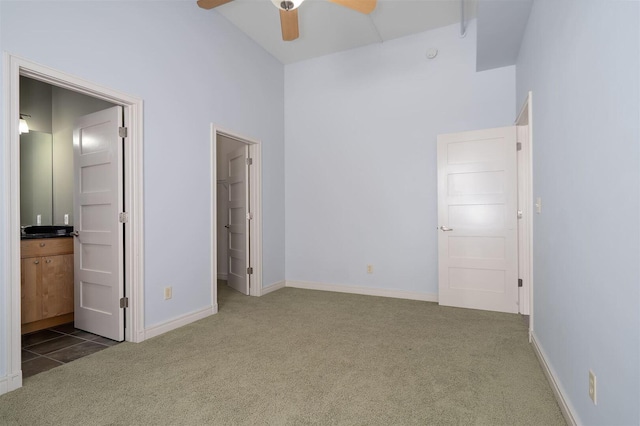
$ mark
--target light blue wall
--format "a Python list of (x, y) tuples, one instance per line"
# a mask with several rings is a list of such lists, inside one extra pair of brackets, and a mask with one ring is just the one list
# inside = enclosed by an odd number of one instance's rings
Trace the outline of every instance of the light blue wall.
[(515, 64), (524, 33), (533, 0), (519, 0), (515, 1), (495, 0), (482, 0), (477, 2), (477, 20), (478, 24), (477, 37), (477, 53), (476, 62), (478, 71), (482, 71)]
[[(515, 66), (476, 73), (475, 22), (470, 22), (467, 38), (460, 38), (458, 24), (420, 34), (322, 57), (286, 66), (285, 124), (286, 142), (286, 279), (406, 291), (436, 296), (437, 292), (437, 245), (436, 140), (437, 134), (512, 125), (515, 115)], [(429, 47), (439, 48), (439, 55), (431, 61), (425, 57)], [(374, 264), (374, 274), (366, 274), (366, 264)]]
[[(542, 197), (543, 213), (534, 217), (534, 333), (581, 424), (589, 425), (636, 425), (640, 423), (638, 408), (640, 399), (639, 352), (639, 282), (640, 235), (639, 226), (640, 159), (639, 124), (639, 2), (592, 0), (538, 1), (534, 2), (517, 65), (517, 97), (519, 106), (529, 90), (533, 90), (533, 135), (534, 195)], [(597, 375), (598, 405), (594, 406), (588, 396), (588, 369)]]
[[(144, 99), (145, 259), (145, 325), (149, 327), (205, 307), (210, 299), (211, 266), (210, 233), (210, 122), (238, 133), (263, 141), (263, 227), (264, 261), (263, 284), (268, 285), (284, 279), (284, 94), (283, 66), (215, 11), (206, 11), (197, 7), (195, 2), (80, 2), (0, 2), (1, 50)], [(4, 358), (5, 330), (3, 325), (0, 337), (0, 378), (6, 374), (6, 362)], [(4, 266), (0, 285), (0, 296), (5, 307), (8, 287)], [(5, 225), (0, 230), (0, 259), (5, 259)], [(162, 288), (173, 285), (173, 299), (164, 302)]]

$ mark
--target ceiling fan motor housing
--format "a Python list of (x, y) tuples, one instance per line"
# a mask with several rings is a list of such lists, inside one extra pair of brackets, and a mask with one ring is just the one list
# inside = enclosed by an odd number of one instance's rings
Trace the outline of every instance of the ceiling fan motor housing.
[(272, 0), (272, 3), (281, 10), (288, 11), (295, 9), (301, 4), (303, 0)]

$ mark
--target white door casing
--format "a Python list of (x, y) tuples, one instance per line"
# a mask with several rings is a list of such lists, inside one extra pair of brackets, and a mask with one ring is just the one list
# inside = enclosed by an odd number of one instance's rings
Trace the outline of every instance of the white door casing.
[[(140, 342), (146, 339), (144, 327), (144, 269), (142, 264), (144, 257), (144, 238), (143, 215), (144, 205), (143, 170), (144, 157), (142, 148), (143, 130), (143, 100), (121, 92), (16, 56), (5, 52), (3, 56), (3, 84), (6, 89), (4, 100), (4, 151), (6, 155), (0, 172), (6, 183), (8, 202), (0, 206), (7, 222), (6, 235), (6, 249), (3, 254), (4, 274), (9, 285), (7, 309), (0, 311), (0, 315), (7, 327), (6, 345), (0, 349), (7, 362), (7, 376), (0, 378), (0, 394), (22, 387), (21, 356), (21, 330), (20, 307), (21, 303), (20, 212), (19, 206), (20, 194), (20, 166), (18, 121), (20, 111), (19, 98), (20, 76), (24, 76), (123, 106), (128, 132), (125, 148), (125, 194), (130, 226), (125, 236), (125, 271), (128, 285), (125, 290), (129, 299), (128, 318), (125, 336), (128, 341)], [(260, 158), (259, 149), (254, 158)]]
[(442, 305), (514, 313), (518, 313), (517, 185), (516, 140), (516, 127), (500, 128), (442, 135), (438, 135), (438, 228), (439, 303)]
[(122, 125), (122, 107), (116, 106), (111, 108), (78, 118), (73, 132), (74, 146), (74, 229), (77, 233), (74, 239), (74, 285), (75, 327), (96, 334), (118, 341), (124, 340), (124, 310), (120, 306), (120, 299), (124, 296), (122, 251), (123, 243), (123, 225), (119, 220), (119, 214), (123, 212), (122, 139), (119, 134), (119, 129)]
[(227, 241), (228, 265), (228, 285), (245, 295), (249, 295), (250, 276), (248, 272), (250, 256), (248, 252), (250, 248), (249, 241), (249, 181), (248, 147), (244, 144), (227, 155), (228, 209)]

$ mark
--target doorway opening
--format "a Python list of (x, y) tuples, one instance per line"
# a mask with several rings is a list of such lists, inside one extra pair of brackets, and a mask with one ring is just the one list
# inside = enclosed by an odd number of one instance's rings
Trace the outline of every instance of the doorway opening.
[[(101, 350), (119, 341), (124, 328), (116, 332), (112, 325), (109, 334), (85, 321), (74, 285), (81, 267), (79, 257), (81, 239), (72, 235), (78, 230), (78, 198), (74, 182), (75, 173), (74, 146), (74, 130), (78, 119), (83, 116), (116, 107), (113, 103), (21, 76), (20, 81), (20, 114), (26, 124), (20, 131), (20, 215), (21, 237), (21, 295), (22, 373), (25, 378)], [(122, 177), (122, 167), (116, 172)]]
[(532, 102), (532, 92), (530, 90), (515, 121), (518, 141), (520, 145), (517, 158), (518, 178), (518, 215), (522, 218), (518, 222), (518, 263), (519, 275), (522, 284), (519, 288), (520, 313), (524, 315), (528, 322), (529, 334), (529, 341), (531, 342), (533, 330), (533, 245), (533, 166), (532, 145), (533, 141)]
[(532, 250), (532, 126), (531, 91), (528, 96), (513, 126), (438, 135), (438, 221), (439, 303), (443, 305), (521, 314), (529, 323), (529, 338), (531, 340), (533, 307)]
[(212, 126), (211, 134), (212, 138), (211, 158), (212, 172), (212, 253), (213, 257), (212, 290), (215, 306), (219, 306), (225, 294), (233, 293), (260, 297), (262, 288), (261, 221), (261, 142)]
[[(138, 342), (143, 340), (143, 274), (142, 265), (143, 253), (142, 200), (142, 100), (5, 53), (4, 87), (8, 89), (5, 99), (5, 150), (8, 154), (5, 158), (4, 177), (8, 189), (7, 204), (3, 207), (8, 226), (5, 230), (7, 241), (4, 263), (6, 268), (10, 296), (6, 311), (2, 316), (10, 328), (6, 348), (8, 364), (8, 378), (6, 390), (11, 391), (22, 386), (21, 350), (22, 320), (21, 285), (23, 276), (21, 252), (22, 225), (21, 214), (21, 190), (20, 139), (19, 124), (21, 109), (20, 93), (22, 84), (50, 85), (52, 89), (68, 97), (84, 96), (91, 99), (90, 104), (108, 106), (113, 104), (126, 124), (126, 142), (122, 147), (124, 161), (121, 167), (122, 206), (127, 229), (117, 250), (122, 254), (119, 262), (122, 266), (121, 283), (128, 283), (121, 301), (117, 301), (127, 313), (127, 322), (124, 328), (124, 340)], [(63, 248), (64, 253), (55, 259), (52, 253), (43, 253), (41, 259), (35, 259), (33, 264), (43, 268), (47, 265), (57, 265), (58, 273), (63, 274), (69, 268), (68, 248)], [(80, 216), (77, 212), (69, 211), (69, 206), (60, 199), (51, 209), (51, 222), (72, 223), (74, 216)], [(32, 211), (30, 220), (43, 225), (44, 214)], [(47, 250), (54, 245), (40, 240), (38, 247)], [(69, 198), (68, 190), (63, 191), (53, 183), (52, 190), (63, 193)], [(38, 104), (35, 108), (46, 106), (46, 102)], [(31, 117), (35, 132), (35, 118)], [(57, 260), (61, 260), (60, 265), (55, 264)]]

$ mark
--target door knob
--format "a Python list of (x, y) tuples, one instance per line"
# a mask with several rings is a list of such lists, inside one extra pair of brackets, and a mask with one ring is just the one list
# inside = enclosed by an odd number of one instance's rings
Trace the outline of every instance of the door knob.
[(441, 230), (446, 232), (449, 231), (453, 231), (453, 228), (449, 228), (449, 227), (442, 225), (444, 226), (440, 226), (440, 228)]
[(78, 231), (74, 231), (69, 234), (75, 237), (78, 237), (79, 236), (79, 232)]
[(225, 228), (229, 229), (230, 227), (230, 225), (228, 224), (224, 226)]

